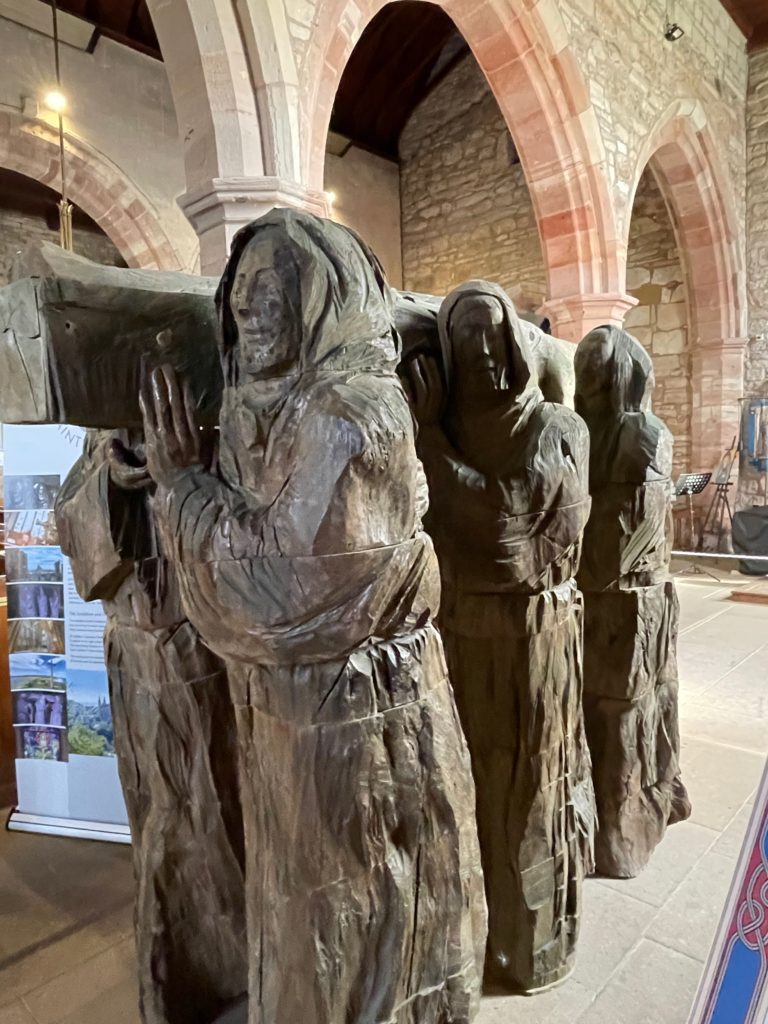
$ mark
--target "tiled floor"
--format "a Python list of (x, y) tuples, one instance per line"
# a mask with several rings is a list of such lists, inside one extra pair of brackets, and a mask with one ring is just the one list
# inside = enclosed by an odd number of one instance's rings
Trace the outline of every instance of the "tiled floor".
[[(535, 998), (486, 998), (477, 1024), (684, 1024), (731, 878), (768, 747), (768, 683), (764, 666), (768, 647), (768, 605), (738, 604), (727, 600), (734, 586), (745, 587), (743, 578), (722, 586), (695, 576), (680, 583), (683, 616), (680, 649), (683, 770), (695, 809), (691, 821), (672, 828), (645, 875), (631, 882), (589, 881), (579, 959), (575, 974), (563, 987)], [(0, 1024), (138, 1024), (131, 944), (131, 879), (128, 849), (95, 843), (0, 832)]]

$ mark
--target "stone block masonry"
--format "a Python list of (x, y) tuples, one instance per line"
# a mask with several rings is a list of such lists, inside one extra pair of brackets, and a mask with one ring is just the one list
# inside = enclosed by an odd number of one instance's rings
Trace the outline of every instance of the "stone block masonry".
[(638, 305), (629, 311), (625, 319), (625, 328), (638, 339), (653, 358), (656, 380), (653, 402), (654, 412), (664, 420), (675, 438), (674, 474), (701, 468), (692, 464), (691, 437), (692, 373), (686, 289), (673, 227), (664, 199), (651, 172), (645, 170), (636, 193), (630, 225), (627, 264), (627, 290), (638, 299)]
[[(0, 207), (0, 287), (9, 283), (11, 270), (17, 255), (28, 243), (40, 240), (59, 242), (58, 231), (51, 230), (42, 217), (35, 216), (12, 209)], [(92, 230), (81, 228), (74, 228), (74, 248), (77, 253), (96, 262), (108, 265), (125, 266), (125, 262), (112, 242), (103, 232), (96, 228)]]
[[(750, 56), (746, 120), (747, 128), (747, 276), (749, 303), (748, 345), (745, 373), (745, 395), (752, 397), (768, 396), (768, 49)], [(758, 498), (762, 502), (762, 478), (753, 470), (744, 468), (740, 476), (739, 505), (748, 507)]]
[(546, 298), (546, 275), (533, 205), (514, 146), (496, 101), (477, 62), (469, 55), (430, 93), (413, 114), (400, 139), (403, 269), (405, 288), (443, 295), (467, 278), (479, 277), (492, 280), (507, 288), (520, 312), (533, 313)]
[[(533, 205), (520, 163), (514, 160), (514, 145), (495, 98), (474, 58), (468, 56), (416, 109), (400, 141), (403, 268), (406, 289), (444, 294), (462, 281), (477, 276), (495, 280), (507, 289), (521, 313), (534, 313), (545, 299), (546, 275)], [(650, 171), (644, 173), (636, 194), (629, 235), (627, 289), (640, 303), (627, 315), (626, 326), (653, 356), (656, 374), (654, 409), (675, 435), (675, 473), (691, 468), (692, 372), (686, 287), (672, 222), (661, 193)]]
[(747, 206), (747, 267), (750, 304), (749, 327), (749, 343), (745, 383), (748, 395), (768, 395), (768, 49), (753, 55), (750, 60), (750, 73), (747, 109), (747, 151), (748, 173)]

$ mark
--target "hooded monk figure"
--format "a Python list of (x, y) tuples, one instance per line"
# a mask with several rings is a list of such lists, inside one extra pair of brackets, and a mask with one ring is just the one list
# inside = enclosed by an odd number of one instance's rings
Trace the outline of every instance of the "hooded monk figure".
[(632, 336), (614, 327), (601, 327), (587, 335), (578, 347), (576, 357), (576, 408), (588, 424), (591, 440), (590, 479), (593, 509), (585, 534), (579, 583), (585, 593), (585, 716), (593, 764), (600, 827), (596, 847), (597, 871), (610, 877), (633, 877), (644, 868), (668, 825), (687, 818), (692, 810), (680, 776), (676, 647), (678, 604), (673, 581), (669, 577), (672, 487), (672, 434), (649, 409), (654, 374), (649, 356)]
[(89, 430), (83, 453), (63, 483), (55, 507), (62, 549), (69, 555), (77, 589), (85, 600), (101, 599), (107, 616), (105, 647), (118, 766), (130, 824), (137, 891), (135, 919), (142, 1024), (211, 1024), (229, 1006), (242, 998), (247, 986), (246, 935), (244, 904), (242, 816), (238, 797), (236, 727), (223, 664), (204, 644), (182, 610), (176, 574), (161, 548), (150, 502), (151, 480), (144, 463), (141, 433)]
[(208, 643), (226, 662), (238, 721), (245, 828), (251, 1024), (468, 1024), (478, 1007), (485, 915), (470, 766), (445, 668), (441, 639), (433, 623), (439, 602), (439, 575), (430, 540), (422, 531), (418, 503), (420, 473), (407, 401), (395, 373), (399, 353), (388, 288), (374, 256), (347, 228), (304, 214), (279, 209), (239, 232), (218, 292), (225, 390), (220, 420), (218, 472), (203, 467), (192, 412), (170, 370), (157, 371), (144, 401), (150, 471), (158, 484), (155, 506), (179, 574), (185, 609)]
[(428, 526), (436, 542), (443, 583), (441, 622), (450, 673), (471, 754), (477, 790), (477, 812), (491, 926), (485, 968), (489, 980), (510, 990), (538, 991), (563, 979), (573, 967), (580, 913), (582, 879), (591, 867), (594, 803), (582, 713), (582, 601), (574, 579), (590, 503), (587, 491), (588, 435), (581, 418), (563, 406), (545, 402), (536, 382), (531, 355), (513, 305), (501, 288), (474, 280), (456, 289), (441, 305), (439, 324), (447, 380), (445, 388), (435, 365), (422, 358), (411, 365), (414, 411), (420, 425), (419, 447), (429, 482), (431, 509)]

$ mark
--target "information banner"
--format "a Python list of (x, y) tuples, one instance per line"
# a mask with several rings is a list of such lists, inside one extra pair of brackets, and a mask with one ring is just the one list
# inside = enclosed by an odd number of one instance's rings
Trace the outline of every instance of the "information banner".
[(5, 465), (4, 487), (9, 654), (18, 800), (9, 828), (129, 842), (126, 813), (118, 778), (103, 647), (104, 615), (99, 602), (86, 603), (77, 595), (69, 562), (59, 547), (53, 508), (61, 484), (81, 452), (84, 432), (77, 428), (57, 426), (8, 426), (4, 427)]
[(766, 766), (726, 905), (688, 1024), (763, 1024), (768, 1018), (768, 766)]

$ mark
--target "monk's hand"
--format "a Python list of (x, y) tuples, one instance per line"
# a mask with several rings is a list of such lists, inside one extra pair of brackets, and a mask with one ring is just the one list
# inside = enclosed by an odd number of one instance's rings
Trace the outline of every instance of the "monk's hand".
[(152, 479), (147, 464), (143, 446), (129, 447), (118, 437), (112, 437), (107, 450), (110, 478), (115, 485), (121, 489), (130, 491), (146, 489), (152, 485)]
[(410, 362), (407, 373), (406, 389), (414, 416), (420, 428), (439, 425), (443, 414), (444, 398), (444, 388), (440, 369), (436, 360), (430, 356), (423, 355), (415, 358)]
[(166, 364), (154, 370), (142, 389), (140, 400), (144, 420), (146, 457), (150, 475), (159, 484), (170, 485), (182, 470), (202, 464), (203, 459), (201, 434), (197, 423), (194, 402), (188, 389), (180, 380), (174, 369)]

